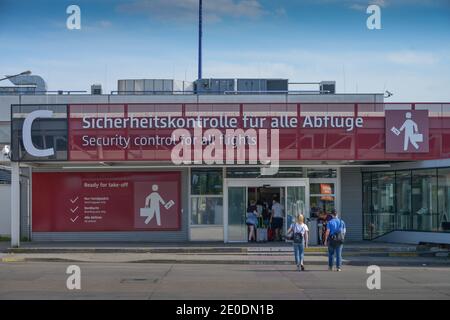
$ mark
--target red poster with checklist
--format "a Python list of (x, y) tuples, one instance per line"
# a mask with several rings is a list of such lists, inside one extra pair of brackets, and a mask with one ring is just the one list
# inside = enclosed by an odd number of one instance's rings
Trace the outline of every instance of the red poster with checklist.
[(33, 173), (33, 213), (32, 220), (33, 232), (75, 232), (126, 231), (175, 231), (180, 230), (181, 212), (180, 193), (181, 183), (181, 174), (177, 172), (162, 172), (98, 173)]

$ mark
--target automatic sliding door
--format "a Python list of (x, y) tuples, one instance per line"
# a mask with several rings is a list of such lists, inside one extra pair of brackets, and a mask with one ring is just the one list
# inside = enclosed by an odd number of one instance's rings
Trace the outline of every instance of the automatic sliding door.
[(246, 212), (247, 206), (247, 187), (228, 187), (228, 225), (227, 229), (229, 242), (246, 242), (247, 240)]

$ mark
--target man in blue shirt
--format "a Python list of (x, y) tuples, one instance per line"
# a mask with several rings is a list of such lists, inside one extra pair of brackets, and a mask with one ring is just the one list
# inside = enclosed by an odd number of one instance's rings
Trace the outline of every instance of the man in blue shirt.
[(343, 240), (345, 236), (346, 231), (346, 227), (344, 221), (340, 219), (338, 219), (336, 210), (332, 210), (331, 214), (333, 218), (327, 223), (327, 230), (325, 236), (325, 245), (328, 245), (328, 259), (329, 271), (333, 271), (333, 262), (334, 254), (336, 254), (336, 267), (338, 272), (341, 271), (342, 262), (342, 258)]

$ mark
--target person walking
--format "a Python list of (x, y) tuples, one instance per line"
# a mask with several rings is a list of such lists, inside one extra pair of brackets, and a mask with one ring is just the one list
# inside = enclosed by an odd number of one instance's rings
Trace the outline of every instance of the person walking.
[(269, 222), (270, 222), (271, 212), (269, 208), (268, 202), (264, 200), (263, 205), (262, 215), (264, 227), (265, 225), (267, 229), (268, 228), (270, 227)]
[(258, 221), (258, 214), (256, 205), (256, 201), (252, 200), (250, 201), (250, 205), (247, 209), (247, 212), (246, 217), (247, 215), (246, 223), (248, 227), (248, 240), (249, 242), (256, 241), (256, 229)]
[(342, 267), (342, 253), (346, 230), (345, 222), (341, 219), (339, 219), (336, 210), (332, 210), (331, 214), (332, 218), (327, 224), (327, 229), (325, 237), (325, 245), (328, 246), (328, 259), (329, 271), (333, 270), (334, 255), (336, 255), (336, 271), (340, 272)]
[(292, 223), (288, 231), (288, 234), (292, 234), (293, 246), (294, 250), (295, 262), (297, 267), (297, 271), (305, 271), (304, 264), (304, 251), (308, 246), (309, 235), (309, 231), (308, 227), (304, 222), (304, 216), (301, 214), (299, 214), (296, 219), (296, 221)]
[(282, 205), (279, 203), (277, 198), (274, 198), (273, 201), (271, 219), (271, 223), (272, 227), (275, 231), (275, 240), (277, 241), (281, 241), (281, 230), (283, 226), (283, 213), (284, 209)]

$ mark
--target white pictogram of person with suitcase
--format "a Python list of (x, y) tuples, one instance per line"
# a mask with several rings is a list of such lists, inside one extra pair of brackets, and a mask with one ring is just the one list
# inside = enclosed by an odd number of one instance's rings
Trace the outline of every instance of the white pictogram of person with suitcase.
[(140, 209), (140, 217), (146, 217), (145, 224), (149, 224), (156, 215), (156, 221), (158, 226), (161, 226), (160, 205), (163, 205), (166, 210), (170, 209), (175, 203), (172, 199), (166, 203), (158, 192), (159, 186), (155, 184), (151, 186), (153, 192), (148, 195), (145, 200), (145, 208)]
[(419, 132), (417, 123), (412, 120), (412, 113), (407, 111), (406, 115), (406, 119), (400, 129), (393, 127), (391, 130), (394, 134), (398, 136), (404, 131), (404, 151), (408, 150), (410, 143), (417, 151), (419, 148), (418, 142), (423, 142), (423, 135)]

